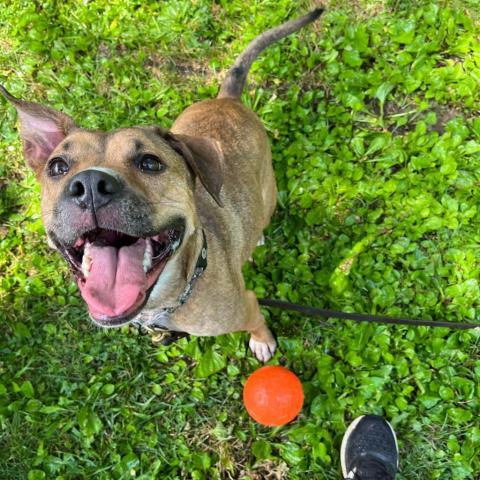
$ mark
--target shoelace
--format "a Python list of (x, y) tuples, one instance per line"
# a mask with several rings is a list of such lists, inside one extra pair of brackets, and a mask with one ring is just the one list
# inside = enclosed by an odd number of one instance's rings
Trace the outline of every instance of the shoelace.
[(395, 480), (392, 476), (387, 470), (384, 464), (374, 459), (370, 458), (366, 458), (360, 460), (358, 465), (348, 474), (345, 480)]

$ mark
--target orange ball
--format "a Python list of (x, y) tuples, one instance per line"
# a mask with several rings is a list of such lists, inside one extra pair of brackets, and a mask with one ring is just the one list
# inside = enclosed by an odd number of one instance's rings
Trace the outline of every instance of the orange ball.
[(268, 426), (278, 426), (285, 425), (296, 417), (302, 408), (304, 397), (301, 382), (295, 374), (286, 368), (279, 366), (264, 366), (253, 373), (246, 381), (243, 392), (243, 401), (247, 411), (251, 417), (259, 423)]

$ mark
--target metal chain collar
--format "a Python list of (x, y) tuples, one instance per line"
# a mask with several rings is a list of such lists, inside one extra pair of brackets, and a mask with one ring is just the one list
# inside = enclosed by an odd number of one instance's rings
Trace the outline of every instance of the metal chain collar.
[(202, 229), (203, 241), (202, 248), (196, 263), (193, 275), (187, 284), (184, 290), (178, 298), (178, 302), (177, 306), (160, 309), (153, 319), (143, 322), (140, 320), (133, 320), (132, 325), (138, 328), (138, 330), (141, 335), (152, 334), (156, 335), (160, 333), (168, 332), (168, 329), (156, 320), (170, 315), (183, 305), (186, 303), (192, 292), (195, 282), (203, 273), (207, 267), (207, 242), (205, 233)]

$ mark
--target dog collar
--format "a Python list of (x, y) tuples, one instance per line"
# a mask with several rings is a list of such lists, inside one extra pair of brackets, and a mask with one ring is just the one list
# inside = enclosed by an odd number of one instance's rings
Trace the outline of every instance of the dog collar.
[(163, 309), (151, 319), (144, 322), (140, 320), (134, 320), (131, 324), (138, 328), (140, 334), (144, 335), (157, 333), (161, 331), (169, 331), (161, 322), (161, 319), (169, 316), (179, 308), (186, 303), (192, 292), (194, 284), (203, 273), (207, 267), (207, 242), (204, 230), (202, 229), (203, 242), (202, 247), (195, 266), (193, 275), (187, 284), (184, 290), (178, 298), (178, 304), (173, 307), (168, 307)]
[(202, 275), (205, 270), (207, 266), (207, 244), (205, 232), (202, 229), (203, 241), (202, 248), (198, 257), (192, 277), (185, 288), (185, 289), (178, 299), (179, 303), (176, 307), (171, 307), (166, 309), (171, 313), (185, 303), (191, 294), (194, 284), (198, 278)]

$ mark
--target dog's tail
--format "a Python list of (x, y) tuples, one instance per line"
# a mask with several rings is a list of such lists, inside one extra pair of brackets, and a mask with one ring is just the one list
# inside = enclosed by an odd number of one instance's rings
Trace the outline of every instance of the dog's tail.
[(218, 94), (218, 98), (238, 98), (240, 97), (246, 82), (246, 77), (253, 62), (262, 51), (271, 44), (297, 31), (301, 28), (317, 19), (323, 12), (324, 8), (318, 8), (301, 17), (289, 21), (275, 28), (266, 31), (252, 40), (245, 50), (240, 54), (232, 68), (228, 72)]

